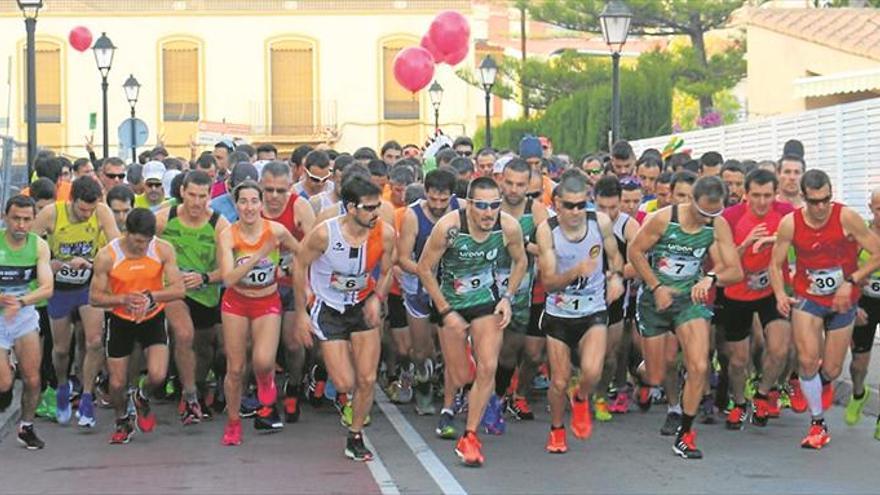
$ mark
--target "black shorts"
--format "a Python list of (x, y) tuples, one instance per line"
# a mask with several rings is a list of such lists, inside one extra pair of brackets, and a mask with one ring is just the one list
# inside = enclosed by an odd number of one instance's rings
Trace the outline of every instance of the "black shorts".
[(553, 316), (544, 312), (541, 318), (541, 327), (548, 338), (553, 338), (564, 343), (568, 346), (572, 353), (573, 358), (578, 354), (580, 341), (590, 328), (599, 325), (608, 326), (608, 315), (607, 311), (599, 311), (588, 316), (579, 318), (562, 318)]
[(388, 319), (390, 328), (395, 329), (405, 328), (408, 326), (408, 322), (402, 296), (395, 294), (389, 294), (387, 299), (388, 311)]
[(629, 296), (625, 295), (620, 298), (626, 300), (624, 315), (624, 319), (632, 321), (636, 319), (637, 313), (637, 296), (635, 295)]
[(867, 325), (854, 327), (852, 339), (852, 351), (854, 354), (871, 352), (873, 346), (877, 324), (880, 324), (880, 299), (862, 296), (857, 305), (867, 313), (868, 321)]
[(279, 285), (278, 287), (278, 291), (281, 301), (282, 312), (295, 312), (295, 305), (294, 292), (292, 287)]
[(134, 349), (136, 343), (140, 343), (142, 350), (154, 345), (168, 345), (169, 341), (168, 334), (166, 329), (164, 312), (160, 312), (155, 316), (139, 323), (123, 319), (109, 312), (108, 327), (106, 334), (106, 354), (108, 358), (124, 358), (130, 356)]
[(310, 312), (313, 330), (318, 339), (322, 341), (339, 340), (349, 340), (352, 333), (367, 331), (372, 329), (366, 322), (364, 314), (364, 301), (355, 305), (347, 306), (342, 313), (317, 299)]
[(540, 326), (541, 316), (544, 313), (545, 303), (541, 302), (542, 303), (533, 303), (530, 310), (530, 317), (526, 335), (530, 337), (537, 337), (542, 338), (546, 336)]
[(724, 325), (726, 322), (723, 315), (725, 307), (730, 300), (726, 296), (722, 288), (715, 286), (715, 295), (714, 302), (712, 306), (713, 312), (713, 316), (711, 322), (713, 324), (719, 324)]
[[(497, 302), (490, 303), (453, 310), (457, 313), (468, 323), (472, 323), (476, 319), (493, 314), (494, 313)], [(442, 327), (442, 322), (436, 310), (432, 305), (431, 310), (430, 321)]]
[(725, 300), (720, 321), (725, 331), (725, 341), (730, 342), (738, 342), (750, 337), (752, 332), (753, 316), (757, 312), (762, 326), (765, 330), (767, 325), (773, 321), (786, 319), (777, 311), (775, 296), (771, 294), (764, 298), (752, 301), (740, 301), (729, 299)]
[(220, 308), (219, 305), (214, 307), (207, 307), (187, 297), (184, 300), (189, 310), (191, 319), (195, 329), (203, 329), (212, 327), (221, 322)]
[(607, 310), (608, 316), (608, 326), (613, 325), (620, 322), (624, 320), (624, 313), (626, 298), (625, 294), (613, 302), (609, 305)]

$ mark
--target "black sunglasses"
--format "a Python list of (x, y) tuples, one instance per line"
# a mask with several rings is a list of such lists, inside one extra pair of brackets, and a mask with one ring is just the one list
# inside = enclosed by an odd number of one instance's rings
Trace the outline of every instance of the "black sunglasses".
[(370, 213), (375, 211), (379, 208), (381, 207), (382, 203), (381, 202), (376, 204), (371, 205), (359, 204), (358, 203), (357, 208), (367, 212)]
[(565, 201), (561, 201), (562, 207), (568, 210), (582, 210), (586, 209), (588, 203), (587, 201), (575, 202)]
[(534, 199), (536, 199), (542, 196), (542, 191), (535, 191), (531, 192), (528, 192), (525, 194), (527, 198)]
[(104, 174), (107, 178), (112, 179), (123, 180), (125, 177), (125, 173), (114, 174), (110, 173), (106, 173)]
[(160, 182), (156, 183), (157, 182), (146, 182), (145, 184), (147, 188), (162, 188), (163, 186), (164, 185)]
[(829, 195), (829, 196), (822, 198), (805, 198), (805, 201), (809, 204), (815, 206), (826, 204), (830, 203), (833, 197)]

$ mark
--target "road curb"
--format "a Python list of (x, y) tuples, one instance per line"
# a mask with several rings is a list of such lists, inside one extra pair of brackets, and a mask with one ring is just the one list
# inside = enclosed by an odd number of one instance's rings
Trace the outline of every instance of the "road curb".
[(21, 412), (21, 381), (16, 381), (14, 385), (12, 401), (8, 409), (0, 414), (0, 440), (6, 437), (8, 432), (14, 428), (17, 421), (19, 420)]

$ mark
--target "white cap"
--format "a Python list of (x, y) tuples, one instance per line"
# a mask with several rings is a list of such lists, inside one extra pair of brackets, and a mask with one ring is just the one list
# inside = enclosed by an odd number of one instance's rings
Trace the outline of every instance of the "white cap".
[(144, 166), (143, 171), (143, 175), (144, 181), (151, 180), (162, 180), (164, 176), (166, 171), (166, 167), (162, 162), (158, 161), (148, 161)]
[(173, 197), (171, 189), (171, 185), (174, 178), (178, 175), (182, 173), (180, 170), (172, 169), (165, 172), (162, 179), (163, 186), (165, 193), (165, 197)]
[(493, 167), (493, 174), (499, 174), (503, 173), (505, 167), (514, 157), (514, 155), (505, 155), (495, 161)]
[[(262, 177), (262, 170), (265, 165), (271, 161), (269, 160), (259, 160), (253, 163), (253, 164), (257, 171), (260, 177)], [(327, 181), (331, 183), (333, 182), (331, 181)]]

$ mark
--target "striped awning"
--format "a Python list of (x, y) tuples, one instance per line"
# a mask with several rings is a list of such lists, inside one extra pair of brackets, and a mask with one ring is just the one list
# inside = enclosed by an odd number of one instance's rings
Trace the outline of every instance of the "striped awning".
[(871, 69), (841, 72), (827, 75), (797, 78), (793, 81), (794, 87), (794, 96), (798, 98), (817, 97), (845, 93), (850, 93), (875, 90), (880, 90), (880, 67)]

